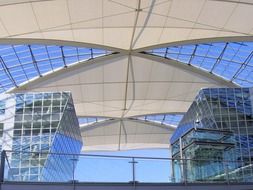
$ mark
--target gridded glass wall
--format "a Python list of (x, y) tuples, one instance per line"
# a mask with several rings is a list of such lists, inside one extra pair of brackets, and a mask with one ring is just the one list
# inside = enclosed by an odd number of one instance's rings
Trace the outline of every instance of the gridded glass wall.
[[(221, 131), (224, 130), (233, 132), (235, 141), (235, 145), (234, 152), (228, 159), (233, 160), (234, 156), (236, 161), (240, 161), (242, 164), (238, 166), (240, 170), (237, 170), (243, 178), (244, 181), (253, 176), (253, 169), (252, 165), (253, 159), (253, 104), (253, 89), (245, 88), (213, 88), (209, 89), (205, 89), (201, 90), (195, 100), (192, 104), (180, 123), (177, 129), (171, 139), (171, 143), (173, 144), (174, 153), (179, 147), (178, 143), (178, 139), (184, 136), (189, 130), (193, 129), (202, 128)], [(212, 157), (215, 158), (215, 152)], [(206, 154), (202, 150), (203, 155)]]
[[(23, 180), (28, 181), (40, 181), (44, 179), (45, 169), (46, 164), (53, 158), (48, 158), (48, 154), (38, 154), (35, 152), (46, 152), (44, 153), (53, 152), (80, 153), (82, 144), (80, 131), (78, 122), (73, 105), (73, 102), (70, 93), (66, 92), (58, 93), (38, 93), (16, 94), (16, 107), (13, 137), (12, 151), (20, 151), (24, 153), (13, 153), (11, 159), (11, 165), (10, 176), (14, 177), (14, 179), (21, 181)], [(66, 163), (59, 160), (58, 164), (63, 165), (68, 165), (67, 161)], [(62, 140), (63, 137), (72, 139), (67, 141)], [(59, 136), (62, 136), (60, 141), (59, 143)], [(34, 152), (33, 154), (24, 152)]]
[(78, 119), (77, 119), (73, 103), (71, 96), (68, 100), (66, 105), (64, 109), (63, 115), (60, 121), (58, 129), (55, 134), (54, 140), (51, 149), (51, 153), (66, 153), (66, 155), (62, 155), (60, 156), (56, 154), (50, 154), (46, 161), (45, 166), (42, 171), (42, 181), (51, 181), (55, 182), (59, 181), (60, 182), (72, 180), (73, 171), (76, 165), (78, 158), (72, 154), (79, 154), (82, 147), (82, 140), (79, 127)]
[[(172, 149), (172, 154), (173, 158), (178, 159), (182, 158), (188, 160), (184, 160), (184, 165), (185, 169), (184, 172), (187, 176), (187, 180), (192, 182), (197, 181), (226, 181), (226, 176), (225, 164), (229, 164), (230, 169), (236, 170), (237, 166), (235, 160), (234, 151), (235, 145), (235, 141), (233, 132), (229, 131), (219, 130), (215, 130), (203, 128), (193, 128), (185, 134), (178, 140), (173, 144)], [(223, 162), (228, 159), (231, 162)], [(174, 168), (179, 168), (175, 166)], [(175, 165), (178, 163), (174, 163)]]

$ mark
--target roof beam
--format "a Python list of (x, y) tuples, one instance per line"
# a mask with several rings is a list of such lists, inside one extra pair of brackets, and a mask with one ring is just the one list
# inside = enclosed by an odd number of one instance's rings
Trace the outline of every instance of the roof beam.
[(210, 73), (213, 73), (213, 71), (217, 64), (219, 64), (222, 59), (223, 56), (225, 52), (228, 45), (228, 42), (227, 42), (224, 47), (221, 53), (214, 64), (210, 71)]
[(253, 50), (248, 56), (244, 62), (242, 63), (240, 67), (234, 75), (231, 80), (232, 81), (238, 76), (242, 68), (242, 67), (246, 67), (252, 58), (253, 56)]
[(60, 46), (61, 52), (62, 57), (64, 65), (64, 68), (68, 68), (67, 67), (66, 61), (63, 49), (63, 46)]
[(91, 58), (92, 60), (94, 58), (93, 49), (94, 48), (90, 48), (90, 52)]
[(188, 63), (188, 65), (190, 65), (196, 53), (197, 47), (198, 49), (198, 44), (196, 44), (193, 52)]
[(31, 46), (32, 45), (28, 45), (29, 50), (31, 55), (34, 66), (36, 70), (40, 77), (42, 77), (42, 75), (40, 71), (36, 60), (32, 51)]

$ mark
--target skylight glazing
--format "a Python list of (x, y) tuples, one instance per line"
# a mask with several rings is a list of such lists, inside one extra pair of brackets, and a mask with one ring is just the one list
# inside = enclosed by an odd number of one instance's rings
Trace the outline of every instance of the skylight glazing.
[(37, 77), (41, 77), (49, 72), (53, 72), (61, 68), (67, 67), (73, 64), (95, 58), (101, 56), (107, 55), (113, 53), (110, 51), (100, 49), (81, 47), (68, 46), (48, 45), (0, 45), (0, 93), (1, 93), (13, 87), (17, 87), (21, 84)]
[(80, 117), (78, 118), (79, 124), (79, 125), (84, 126), (85, 126), (96, 123), (108, 120), (111, 118), (99, 117)]
[(157, 115), (148, 115), (137, 117), (134, 118), (139, 119), (141, 120), (153, 122), (164, 125), (168, 125), (176, 127), (179, 123), (183, 117), (183, 114), (161, 114)]
[(154, 49), (143, 53), (151, 54), (175, 60), (198, 68), (214, 74), (219, 76), (227, 80), (235, 83), (241, 86), (248, 87), (253, 87), (253, 58), (252, 60), (253, 52), (253, 42), (222, 42), (220, 43), (207, 43), (187, 45), (175, 46), (171, 46), (164, 48)]
[[(134, 119), (146, 121), (150, 122), (154, 122), (159, 124), (172, 126), (176, 127), (179, 123), (183, 117), (183, 114), (160, 114), (156, 115), (148, 115), (135, 117), (131, 117)], [(101, 122), (112, 119), (113, 118), (101, 117), (80, 117), (78, 118), (79, 122), (79, 125), (84, 126), (90, 125), (96, 123)]]

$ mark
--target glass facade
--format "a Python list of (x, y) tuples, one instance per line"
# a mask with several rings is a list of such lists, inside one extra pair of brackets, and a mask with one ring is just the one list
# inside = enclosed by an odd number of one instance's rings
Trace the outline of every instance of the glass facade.
[[(16, 94), (7, 100), (8, 101), (13, 100), (13, 105), (6, 109), (12, 109), (7, 111), (16, 113), (12, 114), (13, 120), (13, 124), (8, 123), (12, 132), (10, 135), (11, 142), (5, 142), (12, 145), (10, 151), (14, 151), (10, 157), (10, 162), (11, 170), (9, 171), (9, 175), (13, 180), (22, 181), (64, 181), (64, 179), (71, 179), (70, 167), (74, 167), (71, 160), (67, 154), (79, 154), (82, 146), (82, 140), (77, 117), (75, 111), (72, 98), (70, 92), (54, 92), (50, 93), (36, 93)], [(57, 152), (58, 153), (66, 153), (66, 159), (57, 159)], [(47, 154), (49, 153), (56, 153), (56, 154)], [(57, 176), (55, 171), (57, 171), (58, 175)]]
[[(189, 159), (185, 165), (188, 177), (192, 181), (204, 180), (203, 177), (210, 178), (214, 180), (223, 180), (224, 174), (225, 172), (229, 172), (231, 177), (236, 181), (252, 181), (253, 171), (252, 163), (253, 159), (253, 89), (247, 88), (211, 88), (209, 89), (202, 89), (197, 96), (187, 112), (184, 116), (177, 129), (171, 139), (173, 158), (182, 159)], [(224, 161), (229, 161), (228, 166), (221, 165)], [(199, 178), (201, 172), (202, 179)], [(202, 158), (202, 161), (196, 161)], [(202, 174), (206, 171), (206, 175)], [(203, 160), (210, 160), (208, 162)], [(209, 163), (211, 159), (213, 162)], [(174, 168), (180, 168), (175, 166)]]

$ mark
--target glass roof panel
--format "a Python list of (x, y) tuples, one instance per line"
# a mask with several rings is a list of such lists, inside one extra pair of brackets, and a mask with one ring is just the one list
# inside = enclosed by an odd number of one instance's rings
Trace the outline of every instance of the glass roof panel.
[(111, 118), (99, 117), (80, 117), (78, 118), (79, 124), (79, 125), (84, 126), (85, 126), (96, 123), (108, 120)]
[(160, 114), (156, 115), (148, 115), (136, 117), (133, 118), (138, 119), (146, 121), (153, 122), (161, 124), (168, 125), (176, 127), (179, 123), (183, 117), (183, 114)]
[(232, 82), (244, 87), (253, 87), (253, 58), (252, 60), (253, 52), (253, 42), (216, 42), (214, 43), (191, 44), (176, 46), (171, 46), (164, 48), (160, 48), (151, 50), (144, 52), (150, 54), (166, 58), (175, 60), (185, 64), (188, 64), (211, 73)]
[(43, 76), (49, 72), (53, 72), (61, 68), (67, 67), (73, 64), (95, 58), (101, 56), (112, 54), (112, 52), (107, 50), (85, 47), (64, 46), (52, 45), (42, 45), (28, 44), (26, 45), (0, 45), (0, 93), (7, 91), (11, 88), (20, 86), (23, 83), (29, 81), (34, 78)]

